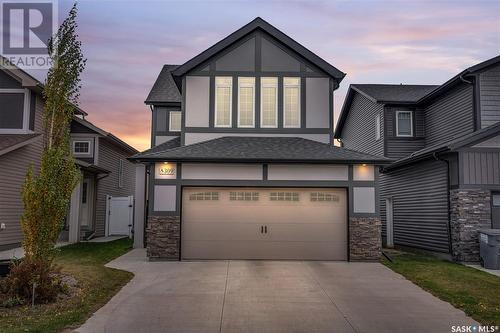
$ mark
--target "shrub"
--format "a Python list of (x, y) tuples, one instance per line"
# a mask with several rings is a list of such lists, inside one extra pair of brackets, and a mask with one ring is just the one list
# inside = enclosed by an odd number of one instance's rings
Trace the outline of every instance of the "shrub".
[(59, 293), (64, 292), (64, 286), (61, 280), (59, 269), (51, 263), (44, 260), (21, 260), (12, 264), (11, 271), (2, 283), (4, 293), (8, 295), (7, 301), (16, 299), (28, 304), (32, 302), (33, 292), (33, 284), (36, 283), (35, 292), (35, 304), (48, 303), (56, 300)]

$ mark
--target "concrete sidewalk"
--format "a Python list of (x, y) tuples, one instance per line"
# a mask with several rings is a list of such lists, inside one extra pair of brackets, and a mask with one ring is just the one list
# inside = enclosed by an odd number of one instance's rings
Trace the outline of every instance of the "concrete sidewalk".
[(270, 261), (215, 261), (193, 262), (147, 262), (144, 250), (134, 250), (109, 264), (109, 266), (134, 272), (136, 276), (110, 302), (94, 314), (77, 332), (86, 333), (111, 332), (207, 332), (289, 333), (297, 332), (451, 332), (451, 325), (472, 325), (476, 323), (461, 311), (438, 299), (382, 265), (376, 263)]

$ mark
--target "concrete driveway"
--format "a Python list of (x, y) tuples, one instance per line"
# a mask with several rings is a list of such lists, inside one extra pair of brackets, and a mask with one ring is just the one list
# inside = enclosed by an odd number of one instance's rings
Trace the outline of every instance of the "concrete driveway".
[(108, 266), (135, 272), (135, 277), (111, 301), (98, 311), (77, 331), (93, 333), (104, 332), (194, 332), (199, 333), (222, 332), (272, 333), (313, 332), (451, 332), (451, 325), (471, 325), (476, 323), (462, 312), (444, 303), (379, 263), (237, 261), (173, 262), (146, 262), (144, 250), (134, 250), (112, 262)]

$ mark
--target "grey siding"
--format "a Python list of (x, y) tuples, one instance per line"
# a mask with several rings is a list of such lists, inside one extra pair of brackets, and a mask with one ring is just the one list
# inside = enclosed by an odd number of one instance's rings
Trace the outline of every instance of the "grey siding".
[[(353, 99), (349, 116), (344, 125), (342, 132), (342, 141), (345, 148), (351, 149), (367, 153), (383, 156), (384, 154), (384, 114), (382, 105), (374, 103), (364, 96), (357, 93), (356, 94)], [(381, 118), (381, 137), (379, 140), (375, 140), (375, 120), (377, 113)]]
[[(6, 224), (6, 229), (0, 232), (0, 247), (3, 247), (20, 243), (23, 237), (20, 225), (20, 220), (23, 210), (23, 206), (21, 198), (21, 190), (27, 171), (32, 164), (36, 173), (39, 169), (41, 151), (43, 147), (43, 142), (41, 138), (40, 139), (23, 147), (8, 153), (0, 157), (0, 221)], [(43, 100), (37, 95), (34, 127), (36, 132), (43, 132)]]
[[(105, 235), (106, 201), (106, 195), (115, 196), (127, 196), (134, 195), (135, 187), (135, 165), (125, 159), (131, 155), (126, 152), (102, 138), (99, 141), (98, 163), (96, 164), (112, 172), (105, 178), (98, 180), (97, 186), (95, 232), (97, 237)], [(118, 185), (118, 172), (120, 159), (124, 160), (123, 186), (121, 189)]]
[(464, 83), (454, 88), (426, 107), (425, 115), (426, 133), (426, 145), (431, 145), (470, 133), (474, 130), (473, 95), (473, 90), (472, 86)]
[[(387, 157), (397, 159), (405, 157), (412, 153), (425, 147), (425, 115), (424, 111), (425, 110), (405, 107), (387, 106), (385, 108), (385, 118), (386, 133), (385, 137), (386, 141), (386, 149), (385, 153)], [(396, 136), (396, 127), (395, 123), (396, 119), (396, 111), (400, 111), (402, 110), (409, 110), (413, 112), (413, 125), (414, 137), (409, 138)]]
[(239, 45), (238, 45), (223, 56), (216, 60), (215, 65), (216, 70), (221, 71), (255, 71), (255, 36)]
[(394, 244), (415, 247), (438, 252), (449, 252), (448, 221), (448, 201), (447, 166), (445, 162), (432, 160), (419, 163), (387, 173), (380, 175), (380, 200), (381, 218), (383, 226), (383, 235), (386, 236), (386, 198), (393, 197)]
[(462, 173), (462, 185), (500, 185), (500, 151), (477, 151), (471, 150), (469, 151), (464, 151), (459, 153), (459, 157), (460, 165), (459, 169)]
[(479, 76), (480, 84), (479, 83), (480, 90), (481, 120), (481, 129), (500, 121), (500, 64), (480, 74)]
[(15, 89), (22, 88), (22, 84), (11, 76), (3, 71), (4, 70), (0, 70), (0, 89)]
[(170, 111), (181, 111), (180, 105), (178, 106), (154, 106), (152, 116), (152, 134), (153, 132), (151, 147), (162, 143), (163, 142), (157, 142), (157, 137), (161, 136), (164, 137), (170, 137), (174, 138), (180, 136), (180, 132), (170, 132)]
[(267, 40), (266, 38), (262, 38), (262, 60), (262, 71), (267, 72), (300, 72), (300, 62), (275, 44)]

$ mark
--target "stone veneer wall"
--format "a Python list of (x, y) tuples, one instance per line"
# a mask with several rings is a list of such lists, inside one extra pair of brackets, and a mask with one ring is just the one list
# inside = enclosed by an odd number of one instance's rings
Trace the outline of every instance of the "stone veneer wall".
[(350, 260), (354, 261), (359, 260), (357, 261), (378, 260), (381, 255), (382, 240), (381, 237), (381, 222), (379, 218), (370, 217), (362, 218), (350, 217), (349, 222)]
[(163, 260), (179, 260), (180, 250), (180, 216), (149, 216), (148, 218), (146, 231), (147, 243), (147, 255), (150, 260), (160, 259)]
[(484, 228), (491, 228), (491, 194), (489, 190), (460, 189), (450, 191), (450, 209), (451, 211), (450, 222), (452, 249), (452, 255), (454, 260), (462, 262), (475, 262), (479, 261), (479, 243), (478, 230)]

